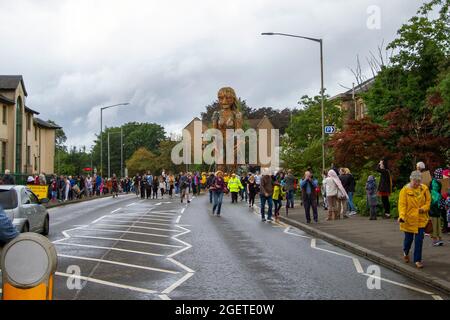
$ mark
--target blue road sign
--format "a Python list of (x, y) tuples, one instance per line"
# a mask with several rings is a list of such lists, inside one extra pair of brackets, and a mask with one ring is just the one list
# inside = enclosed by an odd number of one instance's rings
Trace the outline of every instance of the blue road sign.
[(336, 130), (334, 126), (330, 125), (326, 126), (325, 127), (325, 133), (327, 134), (331, 134), (335, 133)]

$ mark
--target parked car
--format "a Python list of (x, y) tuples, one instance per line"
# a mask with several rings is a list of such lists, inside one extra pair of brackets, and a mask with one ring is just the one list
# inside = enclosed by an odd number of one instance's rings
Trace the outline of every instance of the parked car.
[(48, 198), (40, 200), (38, 198), (28, 187), (20, 185), (0, 185), (0, 203), (7, 215), (12, 221), (17, 230), (22, 233), (27, 232), (33, 232), (40, 233), (47, 236), (49, 232), (49, 215), (46, 208), (41, 204), (49, 202)]

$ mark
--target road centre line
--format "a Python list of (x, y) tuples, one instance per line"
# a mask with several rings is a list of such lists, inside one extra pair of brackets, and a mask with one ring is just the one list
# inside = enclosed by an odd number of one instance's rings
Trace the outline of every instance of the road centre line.
[(149, 267), (137, 265), (124, 263), (120, 262), (101, 259), (91, 258), (87, 257), (75, 256), (70, 255), (58, 254), (58, 257), (68, 258), (81, 260), (92, 261), (103, 263), (118, 265), (128, 267), (139, 269), (142, 269), (151, 271), (155, 271), (164, 273), (175, 274), (179, 274), (179, 272), (170, 270)]
[(157, 256), (161, 257), (165, 255), (159, 254), (146, 252), (130, 250), (117, 248), (115, 247), (104, 247), (100, 246), (86, 245), (74, 243), (70, 243), (64, 242), (66, 243), (57, 243), (58, 245), (69, 246), (84, 247), (88, 248), (101, 249), (117, 251), (124, 252), (140, 254), (145, 255), (153, 256)]
[(55, 275), (68, 278), (75, 279), (73, 278), (83, 280), (89, 282), (101, 284), (108, 286), (114, 287), (131, 290), (132, 291), (140, 292), (149, 294), (153, 294), (157, 293), (157, 291), (141, 288), (125, 285), (123, 285), (111, 282), (93, 278), (89, 277), (81, 276), (79, 275), (56, 272)]
[(183, 248), (180, 246), (176, 245), (172, 245), (159, 243), (143, 241), (133, 240), (130, 239), (116, 238), (103, 237), (91, 236), (75, 235), (71, 237), (74, 238), (79, 238), (94, 239), (103, 240), (120, 241), (134, 243), (145, 244), (159, 246), (175, 248)]
[(103, 226), (120, 227), (137, 228), (141, 229), (150, 230), (164, 231), (171, 232), (179, 232), (178, 230), (170, 229), (155, 228), (151, 227), (146, 227), (131, 225), (118, 225), (108, 224), (98, 223), (97, 226)]
[(168, 294), (169, 294), (179, 286), (186, 281), (195, 274), (191, 273), (187, 273), (186, 275), (173, 284), (168, 288), (163, 291), (162, 293), (167, 295)]
[(136, 205), (136, 202), (129, 204), (125, 207), (130, 207)]
[(147, 233), (137, 232), (118, 230), (103, 229), (91, 228), (83, 228), (83, 231), (95, 231), (106, 232), (125, 233), (141, 235), (159, 237), (166, 238), (170, 238), (170, 236), (166, 235), (157, 234)]
[(118, 208), (118, 209), (112, 211), (109, 213), (114, 214), (116, 212), (120, 211), (122, 208)]
[(175, 223), (178, 224), (179, 223), (182, 216), (180, 215), (179, 215)]
[(181, 214), (183, 214), (186, 208), (182, 208), (181, 210)]

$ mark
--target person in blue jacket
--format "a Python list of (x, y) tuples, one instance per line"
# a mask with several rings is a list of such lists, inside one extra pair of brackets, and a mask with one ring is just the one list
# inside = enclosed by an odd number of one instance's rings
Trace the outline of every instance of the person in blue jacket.
[(0, 246), (2, 246), (6, 244), (10, 241), (12, 240), (19, 235), (19, 233), (14, 226), (11, 221), (6, 214), (2, 207), (0, 205)]

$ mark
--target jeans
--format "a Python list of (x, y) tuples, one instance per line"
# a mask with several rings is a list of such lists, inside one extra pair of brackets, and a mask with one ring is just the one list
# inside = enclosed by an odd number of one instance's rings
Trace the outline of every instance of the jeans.
[(213, 201), (213, 190), (209, 190), (209, 199), (211, 200), (209, 200), (212, 205)]
[(277, 217), (279, 216), (279, 212), (282, 206), (282, 200), (280, 199), (276, 200), (273, 200), (274, 206), (275, 216)]
[(316, 223), (318, 221), (318, 217), (317, 202), (313, 199), (311, 195), (306, 194), (303, 199), (305, 211), (306, 219), (308, 223), (311, 222), (310, 210), (312, 206), (313, 214), (313, 218)]
[(11, 221), (1, 207), (0, 208), (0, 244), (5, 244), (19, 235), (19, 233), (14, 226)]
[[(216, 215), (220, 215), (221, 211), (221, 208), (223, 199), (223, 195), (224, 193), (220, 191), (218, 192), (216, 191), (212, 193), (214, 193), (213, 206), (213, 214), (216, 213), (218, 214)], [(216, 210), (217, 208), (217, 212)]]
[(352, 192), (348, 192), (348, 209), (353, 212), (356, 212), (356, 208), (353, 202), (353, 195), (354, 193)]
[(261, 218), (264, 219), (265, 219), (265, 210), (266, 200), (268, 204), (268, 217), (266, 218), (271, 219), (272, 217), (272, 209), (273, 205), (272, 196), (270, 195), (267, 197), (266, 197), (262, 194), (260, 194), (261, 214)]
[(292, 209), (294, 206), (294, 190), (289, 190), (287, 193), (286, 198), (287, 196), (287, 205), (286, 203), (287, 208), (291, 207)]
[(422, 260), (422, 249), (423, 245), (424, 235), (425, 228), (419, 228), (417, 234), (406, 232), (405, 233), (403, 248), (404, 254), (408, 255), (412, 245), (413, 239), (414, 241), (414, 263), (423, 261)]

